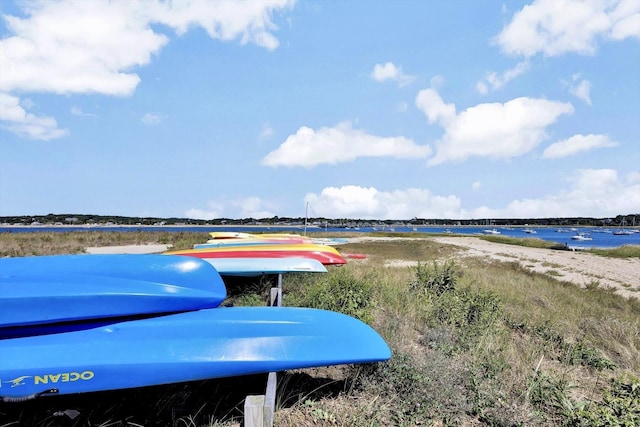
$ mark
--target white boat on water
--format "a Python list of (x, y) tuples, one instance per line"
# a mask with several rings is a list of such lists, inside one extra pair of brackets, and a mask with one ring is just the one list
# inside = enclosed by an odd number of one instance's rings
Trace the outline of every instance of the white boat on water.
[(483, 230), (483, 234), (488, 235), (499, 235), (502, 233), (495, 228), (491, 229), (487, 229)]
[(584, 241), (588, 241), (593, 240), (591, 236), (587, 233), (579, 233), (571, 237), (573, 240)]
[(537, 232), (533, 229), (529, 228), (525, 228), (524, 230), (523, 228), (523, 232), (530, 234), (537, 234)]

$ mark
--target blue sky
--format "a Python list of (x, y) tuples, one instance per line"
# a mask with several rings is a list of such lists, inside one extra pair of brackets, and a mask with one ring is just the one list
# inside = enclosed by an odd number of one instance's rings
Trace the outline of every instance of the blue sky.
[(454, 1), (288, 1), (126, 0), (28, 1), (3, 0), (0, 9), (0, 216), (60, 213), (199, 218), (302, 217), (308, 205), (310, 216), (371, 219), (458, 218), (606, 217), (640, 212), (640, 0)]

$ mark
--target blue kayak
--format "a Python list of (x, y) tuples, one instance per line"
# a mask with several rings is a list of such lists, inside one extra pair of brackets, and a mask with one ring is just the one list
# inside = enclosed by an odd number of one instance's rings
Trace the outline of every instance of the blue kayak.
[(200, 259), (177, 256), (155, 255), (61, 255), (55, 256), (12, 258), (0, 258), (0, 338), (4, 329), (37, 325), (46, 325), (64, 322), (77, 322), (98, 319), (165, 313), (216, 307), (226, 298), (226, 288), (218, 272), (208, 263)]
[(221, 307), (144, 319), (107, 324), (90, 329), (54, 334), (0, 340), (0, 397), (15, 398), (43, 394), (68, 394), (129, 388), (322, 366), (383, 361), (391, 357), (390, 349), (377, 332), (359, 320), (336, 312), (313, 309), (285, 307)]

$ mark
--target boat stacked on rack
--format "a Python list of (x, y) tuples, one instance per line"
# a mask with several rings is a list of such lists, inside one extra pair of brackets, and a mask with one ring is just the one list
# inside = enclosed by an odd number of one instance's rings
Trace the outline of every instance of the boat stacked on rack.
[[(5, 258), (0, 261), (0, 401), (15, 401), (55, 394), (69, 394), (120, 389), (322, 366), (383, 361), (391, 357), (389, 347), (376, 330), (356, 319), (333, 311), (288, 307), (225, 307), (226, 289), (222, 275), (280, 274), (294, 272), (327, 272), (326, 266), (347, 262), (333, 247), (301, 241), (294, 243), (289, 242), (202, 248), (177, 254), (137, 255), (69, 255)], [(212, 240), (242, 240), (250, 237), (216, 237)]]
[[(333, 246), (346, 243), (346, 239), (313, 239), (294, 234), (258, 234), (227, 232), (211, 232), (211, 238), (206, 243), (196, 244), (192, 249), (171, 251), (164, 254), (190, 256), (204, 259), (216, 267), (223, 265), (221, 259), (232, 259), (239, 260), (247, 258), (265, 260), (272, 264), (286, 264), (290, 259), (301, 258), (315, 260), (326, 266), (333, 265), (342, 265), (347, 263), (346, 258), (359, 259), (367, 258), (364, 254), (342, 254)], [(279, 262), (273, 259), (282, 259)]]

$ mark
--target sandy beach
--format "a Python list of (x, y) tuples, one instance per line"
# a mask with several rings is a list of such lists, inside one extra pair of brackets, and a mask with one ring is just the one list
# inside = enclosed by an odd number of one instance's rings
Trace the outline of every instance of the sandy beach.
[[(439, 243), (460, 247), (454, 258), (477, 257), (506, 262), (517, 262), (523, 267), (534, 272), (552, 274), (554, 278), (583, 287), (589, 284), (598, 283), (601, 288), (612, 288), (620, 296), (640, 298), (640, 259), (636, 258), (623, 259), (609, 258), (596, 255), (583, 251), (566, 251), (534, 248), (491, 242), (474, 237), (429, 237)], [(416, 264), (403, 260), (392, 260), (386, 264), (390, 267), (402, 267)], [(359, 241), (389, 238), (363, 237), (351, 239), (354, 243)]]
[[(522, 267), (535, 272), (552, 274), (554, 278), (582, 287), (597, 282), (601, 288), (613, 288), (620, 296), (640, 298), (640, 258), (622, 259), (608, 258), (581, 251), (565, 251), (534, 248), (490, 242), (474, 237), (428, 237), (436, 242), (459, 247), (456, 258), (473, 257), (488, 257), (493, 260), (508, 262), (518, 262)], [(170, 245), (146, 245), (115, 246), (105, 247), (91, 247), (86, 249), (87, 253), (97, 254), (114, 253), (161, 253), (169, 249)], [(405, 260), (392, 260), (387, 263), (387, 267), (405, 267), (416, 264)], [(350, 238), (351, 243), (366, 241), (393, 239), (386, 237), (365, 237)]]

